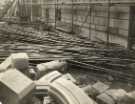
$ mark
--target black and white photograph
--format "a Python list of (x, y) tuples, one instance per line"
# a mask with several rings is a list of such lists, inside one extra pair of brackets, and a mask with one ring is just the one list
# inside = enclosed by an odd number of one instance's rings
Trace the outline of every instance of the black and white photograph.
[(135, 0), (0, 0), (0, 104), (135, 104)]

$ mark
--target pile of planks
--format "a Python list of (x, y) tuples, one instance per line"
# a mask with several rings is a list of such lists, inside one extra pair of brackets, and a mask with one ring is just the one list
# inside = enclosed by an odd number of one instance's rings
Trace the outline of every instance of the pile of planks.
[(135, 66), (134, 65), (135, 61), (135, 57), (134, 56), (135, 52), (127, 50), (119, 46), (114, 45), (110, 45), (110, 47), (105, 47), (105, 45), (100, 43), (94, 42), (87, 40), (81, 38), (76, 35), (73, 35), (65, 33), (58, 31), (57, 30), (52, 32), (52, 31), (46, 32), (48, 31), (38, 31), (31, 27), (27, 27), (16, 25), (10, 24), (12, 25), (6, 24), (0, 26), (0, 31), (2, 39), (0, 39), (1, 40), (5, 39), (6, 41), (2, 42), (0, 46), (0, 61), (3, 61), (6, 57), (12, 53), (25, 52), (29, 54), (30, 58), (31, 64), (34, 65), (40, 62), (44, 62), (57, 59), (66, 59), (72, 67), (75, 66), (79, 67), (81, 69), (89, 69), (89, 71), (93, 71), (100, 74), (106, 73), (108, 76), (108, 74), (114, 77), (114, 79), (122, 81), (125, 81), (130, 82), (128, 81), (134, 82), (134, 70)]

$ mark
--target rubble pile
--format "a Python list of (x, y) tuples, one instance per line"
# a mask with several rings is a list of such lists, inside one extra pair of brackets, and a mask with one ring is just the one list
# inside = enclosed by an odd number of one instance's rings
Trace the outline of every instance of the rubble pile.
[(112, 88), (108, 85), (100, 81), (97, 82), (91, 85), (87, 85), (83, 87), (80, 86), (78, 82), (71, 74), (67, 73), (67, 62), (63, 60), (55, 60), (50, 62), (42, 63), (41, 63), (36, 66), (32, 68), (30, 67), (29, 58), (27, 54), (25, 53), (15, 53), (13, 54), (12, 54), (0, 64), (0, 102), (3, 104), (117, 104), (134, 104), (135, 100), (135, 95), (134, 91), (127, 92), (126, 90), (122, 89), (114, 89)]
[[(73, 81), (73, 77), (72, 76), (68, 74), (64, 75), (57, 71), (61, 71), (62, 72), (66, 70), (67, 66), (65, 61), (59, 60), (54, 61), (37, 65), (34, 70), (33, 68), (34, 73), (31, 71), (29, 71), (30, 69), (29, 65), (28, 56), (26, 53), (18, 53), (14, 54), (11, 54), (4, 62), (0, 64), (1, 65), (0, 70), (1, 70), (0, 77), (0, 90), (1, 92), (0, 97), (0, 101), (5, 104), (35, 104), (44, 102), (44, 104), (54, 102), (50, 100), (53, 98), (55, 98), (54, 99), (60, 95), (58, 94), (56, 94), (56, 97), (49, 98), (52, 94), (52, 96), (55, 95), (55, 93), (53, 89), (51, 91), (51, 83), (55, 82), (55, 80), (64, 80), (64, 82), (63, 84), (69, 83), (69, 86), (66, 85), (62, 91), (66, 94), (62, 95), (59, 99), (61, 103), (65, 97), (66, 96), (67, 96), (66, 100), (67, 98), (72, 104), (75, 100), (76, 104), (80, 104), (79, 103), (75, 98), (76, 98), (76, 95), (72, 95), (72, 93), (71, 94), (74, 98), (73, 102), (72, 100), (71, 102), (71, 97), (65, 93), (66, 89), (65, 87), (69, 87), (70, 86), (74, 88), (75, 89), (77, 88), (78, 89), (77, 94), (78, 92), (78, 91), (82, 93), (82, 97), (87, 97), (87, 103), (90, 104), (89, 100), (90, 101), (93, 102), (83, 91), (72, 82)], [(46, 91), (46, 95), (44, 95), (40, 94), (40, 98), (39, 99), (39, 94), (36, 94), (41, 91), (41, 89), (44, 94)], [(32, 74), (35, 74), (34, 77), (31, 77)], [(80, 98), (80, 103), (84, 104), (83, 103)], [(62, 103), (67, 103), (67, 101), (66, 101)], [(53, 87), (58, 87), (54, 85)], [(73, 91), (71, 92), (75, 91), (72, 89)], [(42, 98), (43, 100), (43, 101), (41, 100)], [(59, 92), (59, 87), (58, 89)]]
[[(134, 104), (134, 91), (127, 91), (121, 88), (117, 89), (110, 86), (101, 81), (100, 76), (104, 77), (110, 81), (126, 82), (134, 84), (135, 78), (134, 74), (135, 62), (134, 51), (130, 51), (118, 46), (113, 47), (113, 45), (109, 48), (100, 43), (94, 42), (81, 38), (76, 35), (67, 34), (56, 30), (52, 32), (38, 31), (30, 27), (26, 27), (15, 25), (3, 24), (5, 25), (0, 26), (0, 35), (4, 43), (2, 41), (0, 48), (0, 86), (3, 90), (0, 96), (0, 101), (5, 104), (51, 104), (62, 103), (66, 104), (70, 103), (75, 104), (83, 104), (83, 98), (85, 97), (90, 104), (97, 104), (95, 103), (104, 104)], [(75, 76), (73, 76), (72, 72), (75, 71), (74, 75), (78, 73), (81, 75), (83, 73), (78, 71), (83, 70), (87, 76), (86, 78), (82, 78), (82, 81), (78, 80)], [(82, 84), (88, 81), (88, 77), (93, 77), (94, 83), (87, 84), (84, 86)], [(93, 73), (95, 77), (92, 76)], [(20, 84), (23, 83), (23, 85)]]

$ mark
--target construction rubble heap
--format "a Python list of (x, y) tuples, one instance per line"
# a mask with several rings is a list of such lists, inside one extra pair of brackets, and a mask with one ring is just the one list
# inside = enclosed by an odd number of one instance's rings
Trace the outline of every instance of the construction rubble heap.
[(134, 104), (135, 100), (135, 89), (134, 85), (135, 79), (134, 73), (135, 75), (135, 58), (134, 56), (135, 52), (131, 50), (128, 50), (118, 45), (114, 44), (109, 44), (110, 48), (106, 47), (104, 43), (100, 42), (92, 42), (84, 38), (80, 37), (75, 34), (73, 35), (61, 32), (57, 30), (47, 31), (39, 31), (31, 27), (27, 27), (13, 24), (1, 23), (0, 26), (0, 36), (2, 37), (0, 40), (1, 45), (0, 46), (0, 93), (0, 102), (3, 104)]
[(73, 77), (70, 73), (67, 73), (68, 68), (67, 64), (69, 63), (65, 60), (56, 60), (44, 63), (37, 64), (36, 66), (31, 66), (29, 60), (29, 56), (25, 53), (16, 53), (12, 54), (3, 61), (0, 65), (0, 100), (2, 104), (134, 104), (135, 100), (135, 91), (133, 91), (127, 92), (126, 90), (118, 88), (111, 88), (109, 84), (105, 84), (104, 82), (98, 81), (92, 84), (87, 85), (83, 86), (79, 83), (77, 79)]
[(135, 0), (0, 0), (0, 104), (135, 104)]

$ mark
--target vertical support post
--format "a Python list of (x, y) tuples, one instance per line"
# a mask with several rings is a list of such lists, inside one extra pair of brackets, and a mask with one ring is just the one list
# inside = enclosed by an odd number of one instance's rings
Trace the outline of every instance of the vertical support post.
[[(48, 35), (49, 33), (49, 6), (51, 5), (47, 5), (47, 12), (46, 10), (47, 14), (47, 24), (48, 28), (47, 26)], [(48, 0), (47, 1), (48, 3)]]
[[(90, 29), (94, 30), (94, 32), (96, 32), (96, 24), (95, 24), (96, 11), (95, 8), (96, 8), (95, 3), (92, 8), (94, 9), (92, 11), (93, 11), (93, 14), (92, 14), (92, 23), (94, 27), (94, 29), (93, 28)], [(96, 35), (96, 34), (95, 34)], [(95, 36), (96, 37), (96, 36)]]
[(44, 2), (45, 1), (41, 0), (41, 14), (42, 20), (44, 17)]
[(31, 0), (31, 4), (30, 2), (31, 6), (31, 23), (33, 20), (33, 1)]
[[(18, 8), (17, 6), (19, 13), (20, 11), (20, 4), (19, 0), (17, 0)], [(17, 15), (19, 16), (20, 14), (18, 13)], [(8, 16), (8, 18), (9, 18), (9, 17)], [(19, 17), (19, 18), (20, 18), (21, 17)]]
[(42, 0), (40, 0), (40, 16), (39, 16), (41, 19), (42, 15)]
[(107, 47), (109, 47), (109, 41), (110, 29), (110, 8), (111, 4), (110, 6), (110, 0), (108, 0), (107, 13), (108, 11), (107, 16)]
[(55, 31), (56, 29), (57, 18), (56, 15), (57, 15), (56, 12), (57, 14), (58, 4), (57, 6), (58, 0), (55, 0)]
[(127, 47), (130, 51), (132, 48), (132, 46), (133, 42), (132, 44), (133, 39), (132, 41), (133, 37), (133, 17), (134, 19), (133, 14), (134, 14), (133, 9), (135, 9), (131, 6), (128, 8), (130, 8), (129, 11), (129, 22), (128, 31), (129, 29), (128, 34), (128, 43)]
[(90, 3), (89, 8), (89, 40), (91, 40), (91, 19), (92, 9), (92, 5)]
[(74, 31), (74, 9), (73, 0), (72, 1), (72, 21), (71, 26), (72, 24), (71, 28), (72, 27), (71, 33), (75, 32)]

